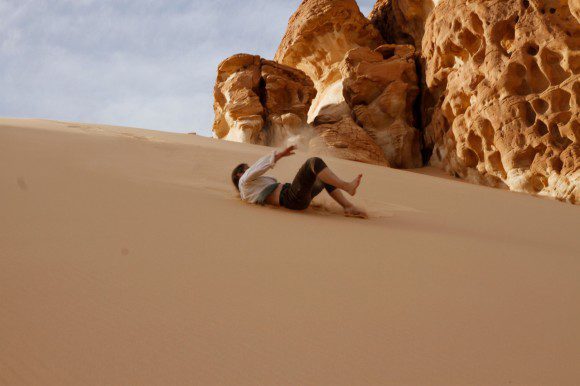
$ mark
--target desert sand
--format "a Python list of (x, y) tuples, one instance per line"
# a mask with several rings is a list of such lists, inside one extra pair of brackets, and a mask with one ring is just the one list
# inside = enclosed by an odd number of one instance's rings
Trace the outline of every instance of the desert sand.
[[(326, 159), (329, 165), (347, 179), (362, 170), (365, 178), (354, 201), (370, 211), (370, 220), (346, 218), (326, 198), (304, 213), (241, 203), (229, 181), (230, 169), (239, 162), (255, 160), (272, 148), (216, 140), (193, 135), (174, 134), (119, 127), (36, 120), (1, 119), (0, 130), (0, 385), (137, 385), (154, 384), (241, 385), (580, 385), (580, 208), (570, 204), (433, 176), (434, 170), (403, 171), (337, 159)], [(308, 155), (299, 151), (294, 157), (282, 160), (270, 174), (288, 180)]]

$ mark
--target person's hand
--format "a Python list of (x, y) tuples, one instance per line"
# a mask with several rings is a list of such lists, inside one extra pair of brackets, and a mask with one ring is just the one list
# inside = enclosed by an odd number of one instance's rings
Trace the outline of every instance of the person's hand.
[(280, 159), (284, 157), (285, 157), (296, 154), (293, 152), (296, 150), (296, 146), (290, 146), (281, 151), (276, 154), (275, 159), (276, 162)]
[(296, 146), (293, 145), (288, 147), (281, 152), (281, 154), (283, 157), (286, 156), (294, 155), (295, 154)]

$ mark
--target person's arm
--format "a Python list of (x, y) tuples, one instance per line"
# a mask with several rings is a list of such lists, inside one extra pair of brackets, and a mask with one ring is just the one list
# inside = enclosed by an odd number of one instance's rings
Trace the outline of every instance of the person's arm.
[(265, 172), (274, 167), (276, 162), (280, 159), (284, 157), (289, 156), (294, 154), (295, 146), (291, 146), (279, 152), (276, 150), (269, 154), (261, 158), (248, 169), (243, 175), (240, 180), (240, 184), (251, 181), (264, 174)]
[(289, 156), (296, 154), (293, 152), (296, 150), (296, 146), (290, 146), (280, 152), (276, 152), (275, 155), (275, 161), (273, 162), (277, 162), (279, 159)]

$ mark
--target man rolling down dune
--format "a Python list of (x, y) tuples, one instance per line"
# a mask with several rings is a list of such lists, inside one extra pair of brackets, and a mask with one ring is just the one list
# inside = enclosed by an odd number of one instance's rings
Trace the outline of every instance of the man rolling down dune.
[(242, 199), (248, 202), (262, 205), (267, 204), (284, 207), (293, 210), (303, 210), (308, 208), (313, 198), (315, 198), (324, 188), (336, 202), (341, 205), (346, 216), (350, 216), (364, 218), (368, 217), (366, 213), (349, 202), (340, 190), (342, 190), (354, 196), (361, 182), (362, 174), (358, 175), (355, 179), (349, 182), (343, 181), (330, 170), (322, 159), (315, 157), (309, 158), (299, 170), (292, 183), (280, 184), (276, 179), (262, 175), (275, 166), (276, 162), (280, 159), (294, 154), (295, 147), (291, 146), (281, 151), (275, 151), (268, 155), (263, 157), (256, 162), (251, 167), (244, 163), (237, 166), (232, 172), (232, 180)]

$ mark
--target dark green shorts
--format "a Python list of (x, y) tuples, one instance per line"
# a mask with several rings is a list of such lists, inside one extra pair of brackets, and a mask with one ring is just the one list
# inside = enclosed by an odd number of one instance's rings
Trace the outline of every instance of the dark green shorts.
[(313, 198), (315, 197), (325, 188), (329, 194), (336, 189), (334, 186), (325, 184), (318, 179), (318, 174), (327, 167), (324, 161), (316, 156), (307, 160), (303, 166), (299, 170), (292, 183), (287, 183), (283, 185), (280, 195), (280, 205), (289, 209), (296, 210), (302, 210), (308, 208)]

